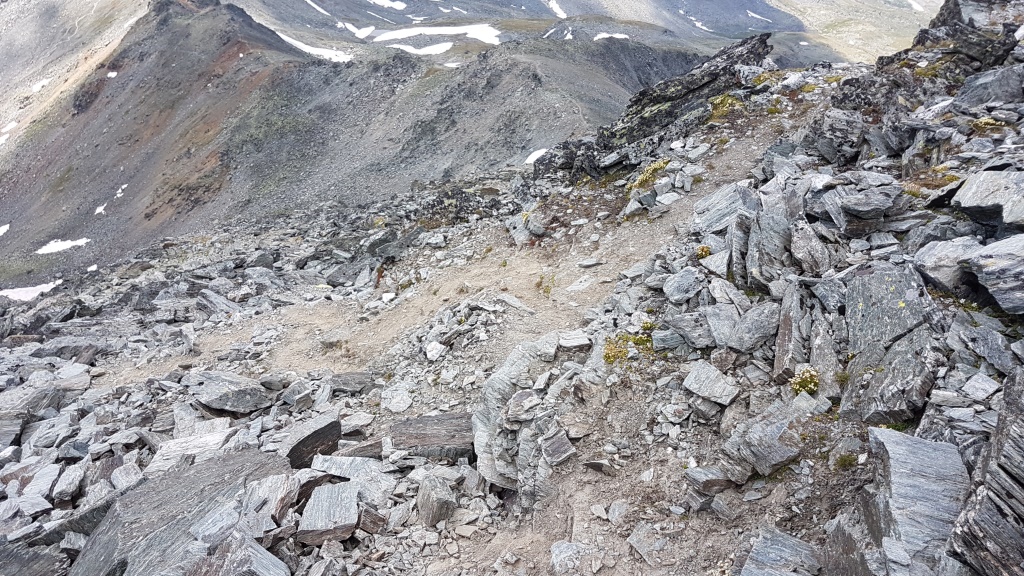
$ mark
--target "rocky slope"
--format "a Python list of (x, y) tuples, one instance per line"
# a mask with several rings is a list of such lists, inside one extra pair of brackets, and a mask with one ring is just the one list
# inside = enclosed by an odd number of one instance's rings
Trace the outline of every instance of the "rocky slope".
[(765, 37), (753, 37), (723, 51), (695, 70), (636, 94), (623, 116), (594, 135), (568, 140), (539, 158), (533, 167), (424, 185), (353, 214), (341, 201), (268, 219), (234, 220), (204, 234), (167, 239), (123, 265), (75, 277), (31, 300), (0, 300), (0, 484), (0, 572), (15, 574), (736, 574), (1019, 575), (1024, 557), (1024, 424), (1023, 416), (1024, 216), (1019, 209), (1024, 77), (1016, 3), (961, 4), (951, 0), (910, 49), (869, 65), (821, 65), (803, 70), (776, 70)]

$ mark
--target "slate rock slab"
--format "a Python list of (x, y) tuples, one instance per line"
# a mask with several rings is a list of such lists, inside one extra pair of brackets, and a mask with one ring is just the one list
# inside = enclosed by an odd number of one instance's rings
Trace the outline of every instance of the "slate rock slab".
[(739, 576), (800, 576), (808, 574), (818, 574), (822, 567), (821, 553), (813, 546), (799, 539), (784, 533), (773, 527), (761, 527), (759, 536), (755, 542)]
[(1024, 234), (1019, 234), (988, 245), (971, 254), (966, 262), (979, 281), (1006, 312), (1013, 314), (1024, 314), (1024, 260), (1021, 256), (1024, 252)]
[(241, 414), (247, 414), (273, 405), (273, 399), (266, 389), (256, 380), (228, 372), (202, 371), (198, 376), (202, 383), (193, 393), (197, 400), (209, 408)]
[(691, 371), (684, 381), (684, 387), (697, 395), (727, 407), (733, 401), (740, 392), (740, 388), (735, 385), (735, 381), (721, 372), (714, 366), (703, 360), (699, 360), (691, 365)]
[(188, 530), (225, 502), (233, 499), (250, 482), (289, 471), (288, 462), (282, 457), (251, 451), (222, 455), (197, 466), (191, 466), (178, 473), (151, 480), (117, 499), (97, 528), (93, 531), (80, 555), (69, 572), (69, 576), (108, 576), (115, 573), (124, 576), (151, 576), (165, 571), (182, 570), (186, 573), (204, 557), (200, 551), (190, 546), (195, 537)]
[(358, 503), (359, 483), (344, 482), (337, 484), (330, 484), (317, 487), (306, 505), (296, 536), (299, 541), (312, 546), (318, 546), (329, 540), (343, 541), (353, 534), (358, 524), (359, 516)]
[(1002, 227), (1007, 226), (1014, 229), (1024, 229), (1024, 172), (996, 171), (983, 171), (970, 174), (952, 200), (953, 206), (961, 209), (976, 221)]

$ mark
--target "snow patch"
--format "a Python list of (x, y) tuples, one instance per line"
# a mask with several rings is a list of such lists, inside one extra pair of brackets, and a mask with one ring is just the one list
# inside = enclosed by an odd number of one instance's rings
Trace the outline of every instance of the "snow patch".
[(8, 232), (10, 228), (10, 224), (5, 224), (7, 225), (0, 226), (0, 237), (1, 237), (6, 233)]
[(460, 68), (462, 65), (462, 63), (456, 62), (449, 62), (444, 64), (445, 67), (452, 68)]
[(920, 12), (924, 12), (924, 9), (921, 4), (920, 4), (914, 0), (908, 0), (908, 2), (913, 10)]
[(620, 33), (600, 33), (594, 36), (594, 41), (598, 41), (602, 39), (611, 38), (624, 39), (628, 39), (629, 37), (628, 35)]
[[(377, 29), (373, 26), (369, 26), (364, 28), (358, 28), (352, 24), (348, 23), (345, 23), (344, 26), (349, 32), (353, 33), (356, 37), (360, 39), (364, 39)], [(339, 26), (341, 25), (339, 22)]]
[(325, 15), (330, 17), (332, 15), (329, 13), (321, 7), (316, 4), (311, 0), (305, 0), (307, 3), (317, 11)]
[(386, 32), (375, 37), (373, 42), (381, 42), (406, 39), (420, 35), (464, 35), (470, 38), (489, 44), (496, 45), (500, 44), (499, 36), (501, 32), (487, 24), (474, 24), (476, 25), (454, 26), (422, 27), (405, 29)]
[(702, 22), (697, 20), (694, 16), (687, 16), (693, 22), (695, 26), (702, 30), (709, 32), (714, 32), (710, 28), (706, 27)]
[(557, 0), (546, 0), (547, 5), (558, 18), (563, 19), (567, 18), (567, 15), (558, 4)]
[(573, 38), (572, 30), (573, 29), (569, 28), (565, 35), (564, 40), (572, 40)]
[(396, 44), (387, 45), (387, 47), (400, 49), (409, 53), (419, 55), (436, 55), (445, 53), (454, 46), (454, 42), (446, 42), (424, 47), (426, 48), (416, 48), (408, 45)]
[(385, 21), (391, 24), (395, 24), (397, 23), (389, 19), (379, 15), (371, 11), (367, 11), (368, 14), (375, 17)]
[(372, 4), (383, 7), (387, 8), (391, 8), (400, 11), (406, 9), (406, 4), (400, 1), (386, 0), (367, 0)]
[(7, 142), (7, 141), (10, 137), (10, 134), (2, 134), (4, 135), (0, 135), (0, 145), (2, 145)]
[(0, 291), (0, 296), (9, 298), (13, 300), (22, 301), (27, 301), (32, 300), (42, 294), (48, 292), (62, 283), (62, 280), (57, 280), (54, 282), (32, 287), (27, 287), (5, 290)]
[(53, 240), (35, 252), (37, 255), (49, 254), (63, 251), (75, 247), (83, 246), (92, 240), (85, 238), (73, 241)]
[(37, 93), (39, 92), (53, 80), (51, 79), (45, 79), (38, 82), (32, 86), (32, 92)]
[(127, 185), (127, 184), (121, 186), (118, 190), (115, 195), (115, 198), (121, 198), (124, 194), (124, 190), (126, 189)]
[(17, 122), (10, 122), (10, 123), (1, 129), (0, 128), (0, 133), (7, 133), (14, 129), (17, 125)]
[(88, 272), (94, 272), (98, 270), (98, 265), (94, 265), (96, 264), (90, 266), (85, 270)]
[(808, 42), (802, 41), (798, 43), (800, 44), (798, 45), (803, 46), (808, 46), (809, 44)]
[(113, 79), (111, 78), (116, 78), (119, 72), (113, 71), (107, 73), (107, 78)]
[(533, 164), (546, 153), (547, 153), (548, 149), (539, 149), (530, 154), (525, 161), (524, 164)]
[(554, 28), (546, 32), (542, 37), (542, 39), (547, 39), (555, 30)]
[(105, 209), (107, 205), (106, 203), (102, 205), (95, 209), (94, 215), (106, 214), (105, 213)]
[(453, 6), (453, 9), (464, 14), (467, 14), (468, 16), (468, 12), (467, 11), (456, 6)]
[(290, 44), (305, 52), (325, 59), (330, 61), (343, 63), (351, 60), (353, 56), (340, 51), (322, 48), (316, 48), (289, 37), (277, 31), (278, 36)]
[(761, 20), (768, 22), (772, 22), (772, 20), (759, 15), (749, 10), (746, 10), (747, 14), (749, 17)]

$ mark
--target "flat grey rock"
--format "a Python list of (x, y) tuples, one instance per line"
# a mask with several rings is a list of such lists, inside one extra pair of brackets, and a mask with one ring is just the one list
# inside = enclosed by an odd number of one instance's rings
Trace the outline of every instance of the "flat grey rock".
[(209, 371), (198, 373), (198, 379), (202, 382), (193, 393), (197, 400), (210, 408), (241, 414), (246, 414), (268, 407), (273, 404), (273, 399), (266, 389), (256, 380), (227, 372), (219, 372)]
[(1024, 172), (1000, 171), (983, 171), (970, 174), (952, 200), (953, 206), (961, 209), (975, 220), (986, 223), (1018, 229), (1024, 228)]
[(359, 518), (358, 499), (360, 485), (355, 482), (344, 482), (337, 484), (330, 484), (317, 487), (313, 492), (306, 506), (295, 537), (306, 545), (317, 546), (328, 540), (342, 541), (350, 537), (357, 527)]
[(189, 529), (226, 501), (233, 499), (250, 482), (289, 470), (286, 459), (253, 451), (222, 455), (199, 466), (191, 466), (175, 474), (151, 480), (118, 498), (89, 538), (85, 547), (69, 572), (69, 576), (108, 576), (112, 566), (119, 566), (118, 573), (124, 576), (150, 576), (174, 569), (187, 572), (206, 556), (189, 545), (195, 540)]
[(468, 457), (473, 451), (473, 436), (472, 415), (468, 413), (451, 413), (418, 417), (397, 422), (392, 425), (390, 433), (395, 449), (408, 451), (411, 455), (429, 458), (444, 459), (455, 461), (463, 457)]
[(397, 479), (388, 473), (392, 469), (378, 460), (370, 458), (346, 457), (315, 455), (311, 468), (347, 480), (358, 488), (360, 501), (368, 502), (380, 508), (385, 508), (397, 484)]
[(849, 281), (846, 299), (846, 318), (849, 329), (849, 345), (851, 354), (859, 354), (872, 345), (888, 346), (897, 339), (925, 322), (925, 313), (931, 302), (923, 295), (924, 287), (916, 273), (904, 267), (898, 267), (885, 262), (876, 262), (869, 266), (857, 271)]
[(31, 352), (31, 356), (35, 358), (57, 357), (67, 360), (71, 360), (83, 352), (90, 351), (100, 354), (109, 351), (109, 345), (104, 339), (97, 337), (69, 336), (61, 336), (47, 341)]
[(991, 447), (982, 469), (982, 486), (974, 491), (956, 522), (951, 543), (953, 549), (966, 563), (980, 574), (1017, 574), (1024, 563), (1024, 499), (1020, 498), (1024, 491), (1024, 369), (1018, 367), (1005, 380), (1004, 405), (996, 431), (992, 436)]
[(741, 316), (728, 340), (728, 346), (740, 352), (751, 353), (772, 339), (777, 333), (779, 326), (781, 307), (777, 302), (764, 302), (752, 308)]
[(416, 500), (416, 506), (419, 516), (419, 521), (425, 525), (431, 527), (442, 521), (449, 519), (455, 511), (458, 505), (455, 494), (448, 485), (447, 481), (432, 475), (428, 475), (421, 481)]
[(703, 273), (698, 269), (691, 267), (686, 267), (669, 277), (665, 282), (663, 289), (668, 299), (674, 303), (684, 303), (695, 295), (704, 285), (705, 278)]
[(685, 388), (702, 397), (725, 406), (730, 405), (740, 391), (731, 377), (725, 375), (712, 365), (704, 360), (700, 360), (690, 365), (690, 371), (683, 384)]
[(342, 426), (335, 411), (329, 411), (315, 418), (297, 423), (282, 431), (287, 434), (278, 449), (279, 453), (287, 457), (293, 468), (308, 468), (312, 463), (313, 457), (318, 454), (330, 454), (337, 450), (338, 444), (342, 437)]
[(973, 253), (967, 260), (968, 265), (979, 281), (996, 300), (1005, 311), (1012, 314), (1024, 314), (1024, 260), (1020, 257), (1024, 252), (1024, 234), (1019, 234), (988, 245)]
[(944, 555), (947, 543), (968, 492), (969, 477), (956, 446), (946, 443), (923, 440), (892, 430), (873, 427), (868, 429), (871, 451), (881, 460), (876, 481), (878, 489), (869, 505), (876, 507), (869, 520), (869, 531), (897, 540), (911, 560), (910, 571), (933, 569)]
[(985, 326), (968, 326), (959, 333), (960, 337), (968, 348), (983, 358), (990, 364), (1004, 374), (1009, 374), (1019, 363), (1017, 357), (1010, 349), (1010, 345), (1006, 338), (994, 330)]
[(1024, 66), (1016, 65), (991, 70), (968, 77), (958, 92), (955, 98), (956, 102), (968, 107), (973, 107), (992, 102), (999, 102), (1010, 103), (1024, 101), (1024, 93), (1022, 93), (1022, 83), (1024, 83)]
[(818, 574), (823, 564), (821, 554), (815, 547), (801, 540), (784, 533), (770, 526), (760, 528), (760, 534), (753, 546), (741, 571), (739, 576), (802, 576), (808, 574)]

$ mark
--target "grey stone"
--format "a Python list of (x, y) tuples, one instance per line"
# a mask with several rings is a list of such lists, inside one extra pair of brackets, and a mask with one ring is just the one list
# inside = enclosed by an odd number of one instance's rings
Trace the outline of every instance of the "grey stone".
[(818, 276), (831, 268), (831, 257), (828, 249), (806, 221), (800, 220), (791, 224), (791, 252), (806, 274)]
[(239, 305), (216, 293), (208, 289), (204, 289), (200, 291), (196, 301), (196, 308), (212, 316), (222, 315), (223, 316), (229, 316), (240, 313), (242, 309)]
[(192, 458), (196, 464), (218, 458), (224, 454), (219, 450), (237, 433), (237, 429), (224, 430), (199, 436), (194, 436), (171, 440), (161, 443), (157, 452), (145, 470), (145, 476), (150, 477), (167, 471), (184, 457)]
[(188, 573), (204, 558), (203, 552), (189, 546), (195, 540), (188, 530), (213, 510), (234, 497), (249, 482), (288, 470), (287, 462), (283, 458), (247, 451), (223, 456), (199, 466), (192, 466), (174, 474), (151, 480), (117, 499), (96, 528), (69, 572), (70, 576), (102, 576), (110, 574), (111, 567), (118, 567), (117, 573), (126, 576), (150, 576), (174, 569)]
[(759, 536), (755, 542), (740, 573), (740, 576), (798, 576), (808, 574), (818, 574), (823, 564), (820, 552), (812, 545), (782, 532), (771, 526), (761, 527)]
[(315, 418), (294, 424), (281, 432), (287, 434), (278, 449), (279, 453), (287, 457), (293, 468), (297, 469), (309, 467), (312, 463), (314, 456), (318, 454), (329, 454), (337, 450), (338, 442), (342, 437), (342, 427), (336, 412), (329, 411)]
[(412, 456), (450, 460), (454, 461), (472, 454), (474, 437), (471, 413), (454, 413), (423, 416), (393, 423), (390, 433), (395, 449), (408, 451)]
[(193, 393), (198, 401), (211, 408), (235, 413), (246, 414), (268, 407), (273, 404), (273, 400), (266, 389), (255, 380), (227, 372), (211, 372), (199, 372), (198, 378), (202, 384)]
[(731, 404), (740, 391), (732, 378), (725, 375), (712, 365), (704, 360), (700, 360), (690, 365), (690, 372), (684, 381), (683, 386), (697, 395), (725, 406)]
[(32, 351), (30, 356), (37, 358), (57, 357), (66, 360), (70, 360), (87, 351), (92, 351), (98, 355), (110, 351), (110, 345), (103, 339), (98, 337), (84, 336), (61, 336), (47, 341)]
[(189, 528), (189, 532), (195, 539), (211, 548), (214, 548), (229, 537), (234, 530), (240, 519), (240, 515), (236, 502), (232, 501), (209, 511), (208, 513)]
[(354, 533), (359, 521), (358, 497), (360, 486), (355, 482), (345, 482), (337, 484), (329, 484), (315, 488), (306, 506), (295, 537), (307, 545), (318, 546), (329, 540), (345, 540)]
[(732, 224), (738, 214), (743, 213), (753, 214), (757, 211), (759, 204), (755, 193), (747, 188), (733, 184), (722, 187), (712, 194), (698, 201), (694, 206), (694, 215), (692, 221), (692, 230), (697, 233), (712, 233), (724, 231)]
[(65, 468), (63, 472), (53, 488), (52, 495), (55, 501), (65, 501), (70, 500), (77, 495), (85, 475), (85, 465), (77, 464)]
[(951, 544), (954, 553), (980, 574), (1017, 574), (1024, 563), (1024, 499), (1020, 498), (1024, 491), (1024, 369), (1018, 367), (1005, 380), (1004, 407), (981, 469), (981, 485), (974, 491), (956, 522)]
[(226, 576), (230, 575), (249, 576), (291, 576), (291, 572), (287, 565), (253, 540), (245, 535), (235, 532), (219, 547), (213, 555), (205, 558), (189, 572), (190, 576)]
[(759, 348), (775, 336), (779, 327), (781, 306), (774, 302), (764, 302), (752, 308), (741, 316), (728, 341), (728, 346), (740, 352), (750, 353)]
[(869, 441), (872, 451), (881, 461), (876, 480), (878, 490), (868, 505), (875, 507), (868, 523), (873, 533), (898, 540), (911, 560), (910, 573), (917, 573), (915, 566), (920, 565), (924, 569), (933, 569), (945, 553), (946, 545), (967, 494), (970, 479), (955, 445), (938, 442), (931, 442), (883, 428), (869, 428)]
[(998, 171), (984, 171), (970, 174), (953, 198), (952, 202), (953, 206), (961, 209), (975, 220), (1000, 226), (1007, 226), (1013, 229), (1024, 229), (1024, 172)]
[(980, 402), (986, 400), (1001, 388), (1001, 385), (989, 377), (979, 372), (970, 378), (961, 390), (961, 393), (972, 399)]
[(116, 490), (124, 490), (132, 488), (136, 486), (142, 482), (144, 478), (142, 470), (133, 462), (129, 462), (119, 467), (112, 472), (111, 471), (110, 480)]
[(551, 567), (555, 574), (576, 574), (578, 569), (581, 565), (584, 556), (588, 550), (584, 545), (577, 543), (561, 540), (553, 543), (550, 550), (551, 554)]
[(343, 392), (351, 394), (365, 393), (373, 386), (374, 382), (371, 374), (364, 372), (353, 372), (347, 373), (335, 374), (331, 377), (329, 382), (334, 392)]
[(955, 98), (956, 102), (966, 107), (974, 107), (993, 102), (999, 102), (1010, 103), (1024, 101), (1024, 93), (1022, 93), (1022, 83), (1024, 83), (1024, 66), (1018, 65), (998, 68), (968, 77), (958, 92)]
[(585, 350), (590, 348), (592, 344), (589, 336), (583, 330), (579, 329), (578, 330), (568, 331), (559, 333), (559, 340), (558, 344), (560, 348), (572, 351)]
[(659, 534), (652, 524), (645, 522), (639, 522), (627, 539), (631, 547), (651, 566), (661, 566), (657, 553), (665, 550), (668, 546), (668, 540)]
[(928, 243), (916, 253), (915, 258), (917, 269), (927, 280), (941, 290), (953, 293), (964, 286), (965, 279), (964, 274), (965, 268), (959, 263), (982, 247), (975, 238), (967, 236), (946, 241)]
[(700, 349), (711, 347), (716, 345), (716, 341), (706, 317), (703, 312), (696, 312), (665, 317), (665, 322), (679, 333), (691, 347)]
[(687, 481), (697, 490), (704, 494), (710, 495), (714, 495), (735, 486), (724, 471), (719, 466), (706, 466), (704, 467), (687, 468), (684, 472)]
[(924, 291), (924, 287), (916, 273), (904, 267), (899, 267), (883, 262), (876, 262), (857, 271), (849, 281), (846, 302), (846, 318), (849, 329), (849, 351), (856, 355), (875, 345), (889, 346), (893, 342), (925, 322), (925, 313), (932, 305)]
[(778, 381), (784, 381), (794, 376), (796, 367), (801, 364), (806, 363), (808, 358), (802, 326), (805, 313), (802, 303), (804, 299), (804, 292), (796, 283), (786, 283), (786, 287), (782, 302), (780, 318), (776, 340), (776, 348), (772, 376)]
[(1008, 374), (1019, 364), (1016, 357), (1010, 349), (1008, 341), (999, 333), (985, 326), (970, 326), (960, 332), (960, 337), (968, 348), (983, 358), (991, 365), (1004, 374)]
[(672, 275), (665, 283), (663, 289), (668, 299), (674, 303), (684, 303), (692, 297), (704, 286), (705, 280), (703, 273), (697, 269), (692, 267), (686, 267)]
[(996, 300), (1005, 311), (1012, 314), (1024, 314), (1024, 260), (1020, 256), (1024, 251), (1024, 234), (1019, 234), (988, 245), (973, 253), (967, 260), (969, 266), (980, 282)]
[(720, 347), (725, 347), (733, 337), (736, 331), (736, 326), (740, 319), (740, 317), (735, 305), (730, 304), (718, 304), (711, 306), (702, 306), (699, 311), (703, 314), (707, 322), (708, 327), (714, 339), (714, 344)]
[(569, 440), (568, 436), (564, 429), (556, 426), (541, 438), (540, 442), (542, 454), (547, 462), (553, 467), (560, 464), (576, 453), (576, 449)]
[(458, 506), (456, 497), (446, 481), (435, 476), (428, 475), (421, 481), (416, 500), (416, 504), (420, 522), (427, 526), (434, 526), (438, 523), (450, 518)]
[(397, 485), (397, 480), (387, 472), (392, 469), (378, 460), (370, 458), (326, 456), (315, 455), (311, 468), (344, 479), (348, 479), (349, 483), (357, 487), (360, 501), (371, 503), (379, 508), (385, 508)]

